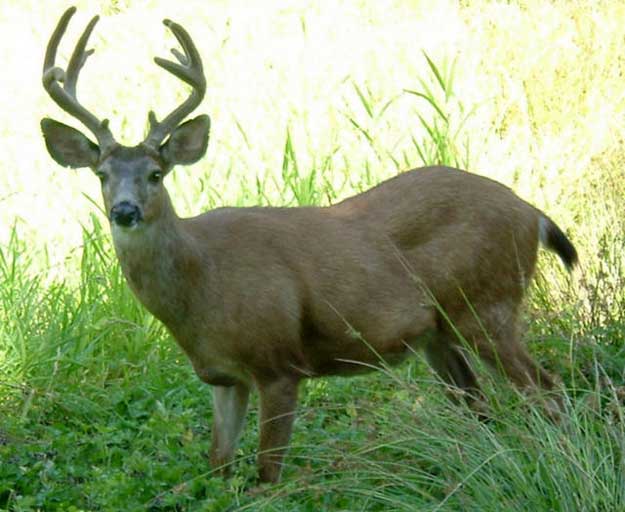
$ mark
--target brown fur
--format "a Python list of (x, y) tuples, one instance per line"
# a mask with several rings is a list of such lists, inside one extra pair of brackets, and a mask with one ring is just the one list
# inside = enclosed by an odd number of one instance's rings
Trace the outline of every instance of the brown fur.
[[(140, 300), (158, 317), (162, 319), (191, 360), (198, 376), (211, 385), (236, 385), (243, 390), (255, 384), (261, 394), (261, 454), (259, 458), (261, 479), (278, 480), (282, 451), (272, 451), (289, 443), (298, 381), (308, 377), (359, 372), (381, 363), (380, 358), (396, 364), (414, 348), (423, 348), (431, 365), (444, 380), (467, 391), (472, 399), (479, 391), (477, 380), (466, 360), (456, 329), (487, 363), (502, 370), (521, 388), (553, 388), (553, 379), (533, 361), (518, 340), (517, 325), (521, 300), (535, 268), (540, 213), (503, 186), (485, 178), (450, 168), (434, 167), (406, 172), (367, 192), (330, 207), (284, 208), (221, 208), (190, 219), (177, 219), (168, 199), (164, 201), (163, 214), (148, 227), (155, 235), (114, 239), (124, 272)], [(226, 463), (232, 458), (234, 447), (228, 454), (212, 455), (213, 462)], [(239, 392), (240, 399), (247, 404), (247, 393)]]
[[(335, 206), (296, 208), (221, 208), (190, 219), (177, 218), (161, 179), (175, 165), (195, 162), (205, 153), (211, 121), (204, 115), (180, 124), (202, 99), (205, 85), (200, 58), (187, 32), (177, 24), (165, 21), (186, 50), (178, 65), (159, 59), (155, 62), (194, 87), (191, 96), (160, 123), (150, 115), (151, 130), (145, 142), (130, 148), (115, 143), (106, 123), (98, 120), (77, 102), (75, 85), (81, 66), (68, 70), (63, 90), (60, 80), (65, 75), (54, 65), (57, 46), (75, 9), (69, 8), (62, 17), (47, 48), (43, 84), (57, 104), (86, 125), (98, 137), (98, 146), (73, 128), (47, 118), (40, 123), (50, 155), (63, 166), (91, 168), (101, 179), (105, 209), (110, 218), (115, 248), (127, 281), (142, 304), (166, 325), (189, 358), (200, 379), (214, 386), (214, 414), (211, 464), (224, 469), (231, 463), (243, 425), (250, 389), (255, 385), (260, 395), (260, 435), (259, 472), (261, 481), (277, 482), (293, 423), (299, 381), (308, 377), (361, 372), (386, 362), (395, 364), (416, 349), (423, 349), (430, 364), (445, 382), (464, 391), (469, 402), (479, 398), (479, 384), (465, 354), (468, 347), (491, 366), (501, 369), (519, 388), (552, 389), (555, 380), (532, 360), (519, 340), (517, 325), (522, 298), (534, 271), (539, 239), (570, 267), (577, 261), (575, 249), (558, 227), (542, 213), (494, 181), (448, 167), (430, 167), (406, 172)], [(98, 18), (94, 18), (83, 35), (84, 43)], [(77, 63), (88, 55), (79, 44)]]

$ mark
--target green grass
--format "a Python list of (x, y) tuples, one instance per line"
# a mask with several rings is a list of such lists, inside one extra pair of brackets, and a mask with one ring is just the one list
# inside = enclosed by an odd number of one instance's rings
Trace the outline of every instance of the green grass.
[[(527, 344), (542, 364), (560, 376), (567, 391), (566, 410), (559, 425), (546, 420), (537, 407), (496, 378), (484, 375), (494, 419), (484, 424), (446, 398), (441, 386), (418, 357), (394, 370), (356, 378), (311, 381), (302, 386), (300, 407), (283, 483), (256, 491), (257, 402), (253, 401), (232, 480), (214, 477), (207, 463), (211, 418), (210, 390), (195, 377), (185, 357), (159, 323), (136, 302), (125, 283), (112, 251), (106, 220), (99, 209), (98, 180), (88, 173), (58, 169), (44, 150), (37, 122), (46, 114), (75, 125), (55, 107), (40, 86), (40, 67), (46, 39), (67, 3), (6, 0), (0, 6), (0, 33), (11, 43), (0, 48), (3, 65), (0, 176), (0, 510), (266, 510), (270, 511), (441, 510), (624, 510), (625, 246), (624, 113), (622, 41), (625, 36), (625, 5), (619, 2), (408, 2), (338, 2), (333, 13), (313, 2), (269, 2), (251, 9), (229, 3), (188, 1), (172, 13), (170, 1), (81, 1), (69, 34), (73, 39), (91, 14), (103, 14), (92, 44), (98, 49), (86, 66), (78, 86), (81, 99), (101, 116), (110, 116), (113, 130), (128, 145), (142, 137), (150, 107), (162, 115), (187, 93), (150, 61), (174, 44), (159, 21), (170, 16), (190, 29), (204, 59), (209, 85), (201, 110), (214, 118), (208, 156), (190, 169), (177, 169), (167, 181), (178, 211), (188, 215), (221, 205), (303, 205), (332, 203), (408, 168), (435, 162), (461, 166), (504, 182), (555, 219), (575, 241), (583, 266), (570, 278), (556, 259), (543, 251), (525, 315)], [(67, 57), (73, 40), (63, 43), (61, 57)]]

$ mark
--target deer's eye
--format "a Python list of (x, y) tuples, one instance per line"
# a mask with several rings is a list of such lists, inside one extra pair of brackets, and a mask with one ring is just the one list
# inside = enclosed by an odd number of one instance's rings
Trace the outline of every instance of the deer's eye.
[(96, 171), (96, 175), (100, 180), (102, 184), (105, 184), (108, 178), (107, 174), (103, 172), (100, 171)]
[(148, 178), (150, 182), (155, 184), (160, 182), (162, 178), (162, 172), (160, 171), (154, 171), (150, 173), (149, 178)]

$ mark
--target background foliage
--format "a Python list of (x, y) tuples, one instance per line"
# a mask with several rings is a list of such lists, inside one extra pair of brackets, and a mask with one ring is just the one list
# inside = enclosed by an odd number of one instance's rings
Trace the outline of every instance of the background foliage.
[(624, 221), (623, 178), (625, 2), (619, 1), (435, 1), (243, 2), (82, 0), (59, 56), (64, 60), (91, 14), (102, 14), (92, 44), (97, 50), (83, 71), (78, 89), (82, 101), (107, 118), (119, 140), (132, 145), (144, 135), (149, 108), (165, 114), (188, 92), (150, 60), (175, 45), (160, 21), (169, 16), (188, 28), (203, 55), (209, 88), (201, 110), (212, 115), (212, 136), (207, 157), (193, 167), (177, 169), (167, 180), (178, 212), (186, 216), (220, 205), (329, 204), (409, 168), (435, 162), (457, 165), (501, 181), (558, 221), (577, 245), (583, 265), (571, 279), (552, 256), (543, 255), (527, 309), (527, 342), (545, 365), (560, 374), (568, 392), (567, 411), (559, 426), (546, 421), (539, 411), (500, 382), (487, 382), (495, 420), (485, 425), (445, 399), (440, 386), (418, 359), (393, 371), (355, 379), (322, 380), (306, 383), (284, 484), (252, 493), (257, 435), (254, 404), (232, 481), (213, 478), (205, 459), (210, 433), (210, 393), (193, 375), (186, 360), (162, 327), (135, 302), (124, 282), (111, 250), (106, 219), (99, 209), (98, 180), (89, 173), (61, 169), (46, 155), (38, 120), (47, 115), (76, 126), (45, 94), (40, 84), (43, 48), (66, 3), (4, 0), (0, 5), (1, 62), (0, 157), (0, 510), (527, 510), (620, 510), (624, 508), (623, 427)]

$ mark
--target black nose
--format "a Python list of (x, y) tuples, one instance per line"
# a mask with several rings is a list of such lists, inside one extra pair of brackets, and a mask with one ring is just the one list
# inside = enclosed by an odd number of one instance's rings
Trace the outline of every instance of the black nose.
[(111, 208), (110, 217), (111, 221), (120, 226), (127, 227), (134, 225), (141, 220), (141, 214), (139, 208), (135, 205), (127, 201), (122, 201)]

